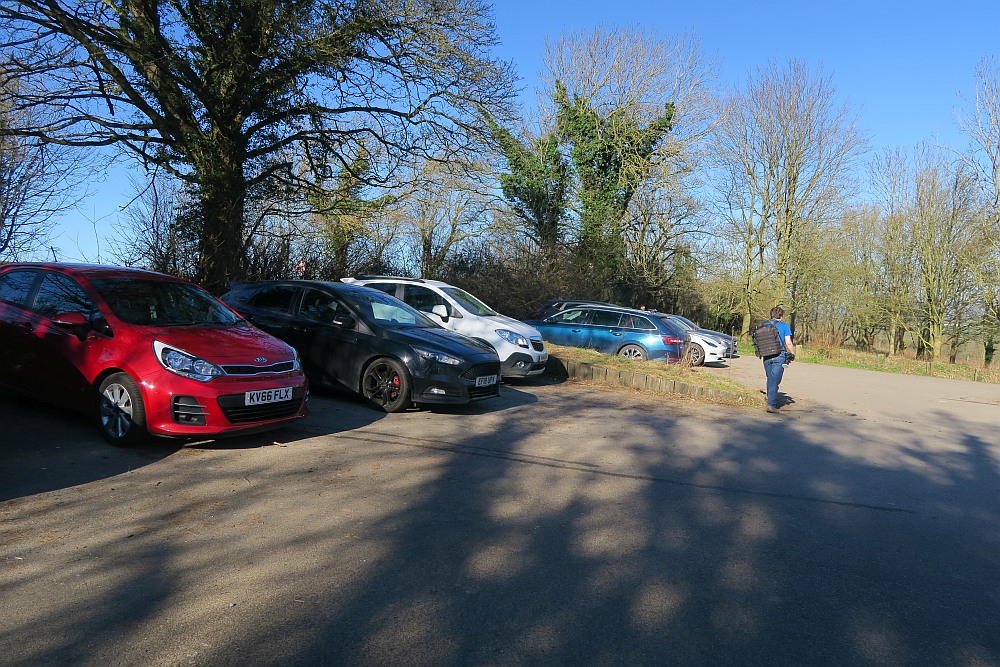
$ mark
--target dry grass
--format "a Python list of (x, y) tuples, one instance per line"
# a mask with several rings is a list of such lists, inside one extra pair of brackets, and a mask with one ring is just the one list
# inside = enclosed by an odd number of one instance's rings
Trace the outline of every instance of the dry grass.
[(1000, 384), (1000, 369), (965, 363), (930, 362), (903, 356), (895, 356), (877, 352), (864, 352), (848, 348), (807, 348), (797, 345), (797, 361), (888, 372), (902, 374), (966, 380)]
[[(699, 368), (693, 367), (686, 363), (670, 364), (659, 361), (636, 361), (598, 352), (590, 349), (562, 346), (546, 343), (549, 353), (560, 360), (591, 364), (618, 370), (622, 370), (671, 379), (697, 386), (726, 392), (734, 395), (737, 399), (732, 402), (744, 405), (755, 405), (761, 402), (759, 392), (740, 383)], [(714, 402), (730, 403), (724, 399), (710, 399)]]

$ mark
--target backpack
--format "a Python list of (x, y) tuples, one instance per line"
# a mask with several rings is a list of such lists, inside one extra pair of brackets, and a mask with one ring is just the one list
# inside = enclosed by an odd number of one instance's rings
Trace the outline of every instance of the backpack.
[(781, 353), (786, 348), (781, 340), (779, 331), (773, 322), (769, 320), (763, 323), (752, 332), (752, 340), (757, 357), (771, 357)]

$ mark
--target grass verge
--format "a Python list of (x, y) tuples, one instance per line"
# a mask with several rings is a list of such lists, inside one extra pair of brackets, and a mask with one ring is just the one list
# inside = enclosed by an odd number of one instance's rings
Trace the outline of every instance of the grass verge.
[(564, 361), (570, 361), (601, 366), (612, 369), (644, 374), (657, 377), (666, 378), (705, 388), (726, 392), (735, 396), (734, 400), (714, 398), (698, 398), (697, 400), (745, 405), (763, 405), (763, 400), (758, 391), (739, 383), (685, 363), (669, 364), (659, 361), (640, 361), (627, 359), (589, 349), (555, 345), (547, 342), (546, 346), (550, 355)]
[(1000, 369), (942, 362), (932, 362), (875, 352), (864, 352), (845, 348), (831, 349), (813, 349), (797, 345), (796, 362), (813, 363), (901, 374), (973, 381), (1000, 384)]

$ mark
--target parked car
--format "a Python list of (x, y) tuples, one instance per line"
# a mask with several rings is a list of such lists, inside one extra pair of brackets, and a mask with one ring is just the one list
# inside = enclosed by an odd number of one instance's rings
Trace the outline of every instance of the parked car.
[(466, 291), (441, 281), (389, 276), (360, 276), (355, 278), (343, 278), (343, 282), (378, 289), (403, 301), (446, 328), (487, 343), (495, 349), (501, 361), (501, 376), (506, 377), (536, 376), (544, 371), (548, 357), (541, 334), (535, 329), (518, 320), (501, 315)]
[(726, 343), (728, 357), (734, 357), (738, 356), (738, 346), (736, 338), (728, 334), (722, 332), (706, 329), (698, 325), (689, 319), (679, 315), (672, 315), (672, 317), (682, 321), (704, 333), (720, 339)]
[(241, 284), (221, 298), (255, 325), (294, 345), (300, 352), (306, 374), (314, 384), (360, 393), (373, 404), (388, 412), (399, 412), (413, 404), (462, 404), (499, 395), (500, 362), (494, 349), (487, 344), (445, 329), (415, 309), (381, 291), (357, 285), (309, 280), (282, 280)]
[(688, 321), (676, 315), (669, 314), (662, 316), (686, 332), (690, 342), (687, 349), (688, 359), (693, 366), (700, 366), (706, 363), (712, 363), (724, 361), (729, 355), (727, 343), (720, 338), (704, 332)]
[(530, 320), (542, 320), (558, 312), (571, 307), (592, 305), (615, 306), (614, 304), (598, 301), (579, 299), (551, 299), (543, 301), (531, 316)]
[(541, 320), (532, 320), (527, 323), (540, 331), (544, 339), (552, 344), (591, 348), (602, 352), (640, 360), (652, 359), (675, 363), (683, 359), (688, 336), (676, 325), (660, 315), (651, 312), (620, 307), (597, 305), (587, 305), (568, 308)]
[(236, 434), (280, 426), (307, 416), (307, 383), (294, 348), (251, 325), (209, 293), (188, 281), (149, 271), (87, 264), (15, 263), (0, 269), (0, 384), (56, 405), (93, 413), (104, 437), (114, 445), (132, 445), (150, 434), (165, 436), (211, 436)]

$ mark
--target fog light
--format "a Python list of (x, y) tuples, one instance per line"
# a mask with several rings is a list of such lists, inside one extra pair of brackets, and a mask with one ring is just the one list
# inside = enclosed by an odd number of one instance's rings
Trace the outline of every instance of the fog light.
[(439, 388), (431, 388), (427, 390), (427, 394), (443, 395), (447, 392), (443, 389)]
[(525, 368), (527, 364), (523, 361), (518, 361), (514, 364), (516, 368), (521, 369)]

